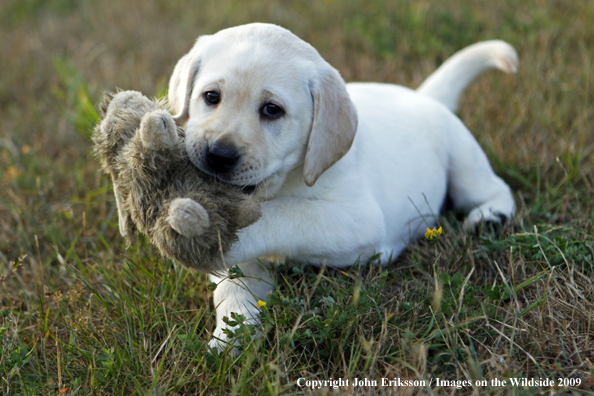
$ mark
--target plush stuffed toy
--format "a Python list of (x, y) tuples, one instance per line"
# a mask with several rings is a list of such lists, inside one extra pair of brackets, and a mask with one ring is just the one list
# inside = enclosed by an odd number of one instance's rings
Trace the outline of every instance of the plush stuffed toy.
[(237, 231), (255, 222), (260, 216), (260, 205), (250, 196), (242, 193), (241, 188), (222, 183), (196, 168), (188, 159), (184, 142), (185, 132), (177, 127), (172, 117), (163, 104), (152, 101), (136, 91), (123, 91), (116, 94), (106, 94), (101, 109), (103, 119), (95, 128), (93, 136), (96, 156), (100, 159), (103, 171), (112, 177), (118, 210), (120, 231), (130, 244), (133, 233), (137, 230), (146, 234), (163, 255), (174, 259), (191, 268), (213, 274), (221, 274), (226, 270), (222, 257), (236, 239)]

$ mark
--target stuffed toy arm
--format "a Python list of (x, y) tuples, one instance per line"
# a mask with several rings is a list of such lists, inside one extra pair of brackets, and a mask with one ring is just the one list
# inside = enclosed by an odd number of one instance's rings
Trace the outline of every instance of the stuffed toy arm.
[[(148, 150), (173, 150), (178, 142), (177, 128), (171, 115), (166, 110), (156, 110), (156, 111), (145, 114), (141, 122), (139, 133), (142, 146)], [(176, 198), (171, 202), (168, 212), (167, 221), (175, 231), (184, 236), (189, 237), (195, 237), (204, 233), (210, 227), (209, 215), (205, 208), (197, 202), (189, 198)]]
[[(137, 181), (141, 181), (144, 186), (153, 182), (155, 186), (145, 189), (158, 196), (159, 178), (153, 178), (147, 173), (146, 168), (154, 167), (159, 175), (163, 177), (162, 169), (174, 164), (170, 163), (169, 158), (175, 158), (177, 146), (179, 142), (176, 125), (172, 117), (166, 110), (160, 109), (146, 113), (142, 118), (138, 132), (132, 139), (132, 143), (124, 152), (127, 170), (138, 172), (137, 177), (133, 177)], [(188, 238), (197, 237), (203, 234), (210, 226), (209, 214), (205, 208), (193, 199), (184, 197), (172, 199), (165, 207), (167, 211), (166, 221), (173, 230)], [(129, 213), (121, 213), (120, 218), (129, 218)], [(147, 195), (146, 201), (150, 201), (151, 195)], [(155, 199), (155, 204), (162, 199)], [(142, 206), (137, 202), (136, 207)], [(146, 213), (152, 213), (148, 209)], [(142, 220), (146, 222), (146, 217)]]

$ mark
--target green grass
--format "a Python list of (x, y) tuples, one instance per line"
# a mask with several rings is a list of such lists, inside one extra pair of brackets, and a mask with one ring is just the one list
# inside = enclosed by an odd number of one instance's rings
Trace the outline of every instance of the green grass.
[[(7, 0), (0, 5), (0, 325), (0, 395), (255, 394), (327, 394), (329, 389), (300, 388), (296, 380), (362, 379), (455, 380), (487, 381), (487, 387), (342, 388), (338, 394), (581, 394), (594, 391), (594, 203), (594, 108), (594, 5), (572, 0), (515, 2), (346, 0), (266, 2), (223, 0), (216, 2), (68, 1)], [(206, 348), (215, 324), (208, 279), (164, 259), (141, 237), (128, 250), (118, 231), (114, 199), (109, 180), (99, 174), (97, 162), (92, 158), (89, 131), (97, 117), (94, 106), (104, 91), (120, 87), (162, 97), (175, 62), (189, 49), (197, 36), (254, 20), (281, 24), (314, 45), (349, 81), (383, 81), (415, 87), (454, 51), (480, 40), (500, 38), (517, 47), (522, 65), (517, 75), (486, 74), (464, 93), (459, 115), (485, 149), (495, 169), (514, 189), (519, 214), (501, 236), (465, 234), (454, 214), (439, 218), (444, 232), (437, 242), (418, 241), (387, 269), (367, 264), (344, 270), (281, 266), (274, 275), (278, 286), (263, 309), (261, 327), (241, 326), (234, 336), (245, 340), (238, 355), (211, 355)], [(521, 377), (580, 379), (582, 384), (557, 388), (496, 386), (490, 381)], [(263, 336), (251, 340), (256, 329)]]

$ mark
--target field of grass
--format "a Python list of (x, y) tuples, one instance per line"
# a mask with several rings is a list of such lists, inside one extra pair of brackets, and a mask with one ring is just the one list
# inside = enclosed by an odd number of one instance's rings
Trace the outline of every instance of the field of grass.
[[(0, 4), (0, 382), (0, 395), (20, 395), (353, 394), (462, 394), (485, 395), (583, 394), (594, 391), (594, 106), (594, 3), (574, 0), (478, 1), (399, 0), (173, 1), (3, 0)], [(517, 48), (522, 63), (516, 76), (488, 72), (463, 95), (459, 115), (486, 151), (496, 171), (513, 187), (519, 214), (500, 236), (465, 234), (455, 216), (446, 214), (439, 222), (445, 231), (435, 244), (420, 240), (387, 269), (363, 264), (344, 271), (306, 267), (279, 268), (275, 278), (279, 285), (262, 312), (264, 337), (249, 341), (250, 327), (235, 335), (247, 338), (239, 355), (211, 355), (206, 347), (215, 322), (207, 279), (162, 258), (142, 237), (128, 249), (119, 233), (111, 182), (98, 172), (99, 165), (92, 156), (89, 132), (96, 120), (95, 106), (104, 91), (120, 87), (162, 97), (175, 63), (192, 45), (196, 37), (230, 26), (257, 21), (279, 23), (310, 43), (350, 81), (381, 81), (415, 87), (453, 52), (477, 41), (499, 37)], [(335, 392), (298, 386), (301, 377), (308, 381), (396, 378), (426, 382), (427, 386), (393, 387), (344, 387)], [(556, 386), (511, 386), (509, 378), (552, 378)], [(473, 382), (465, 387), (435, 386), (435, 379)], [(498, 387), (494, 380), (509, 381)]]

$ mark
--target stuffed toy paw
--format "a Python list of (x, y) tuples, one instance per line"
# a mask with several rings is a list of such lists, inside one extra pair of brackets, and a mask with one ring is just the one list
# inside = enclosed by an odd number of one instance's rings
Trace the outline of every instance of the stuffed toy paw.
[(184, 144), (185, 132), (177, 126), (163, 104), (150, 100), (137, 91), (122, 91), (116, 94), (106, 94), (101, 108), (102, 119), (93, 132), (96, 156), (100, 159), (103, 171), (112, 177), (118, 211), (120, 232), (130, 244), (135, 230), (144, 233), (163, 255), (174, 259), (191, 268), (213, 274), (223, 274), (226, 270), (221, 257), (237, 239), (237, 231), (255, 222), (260, 216), (260, 207), (256, 200), (242, 192), (240, 187), (224, 184), (196, 168), (188, 159)]

